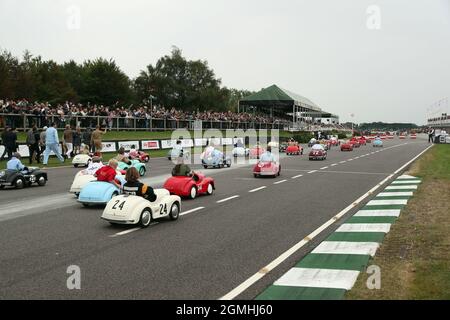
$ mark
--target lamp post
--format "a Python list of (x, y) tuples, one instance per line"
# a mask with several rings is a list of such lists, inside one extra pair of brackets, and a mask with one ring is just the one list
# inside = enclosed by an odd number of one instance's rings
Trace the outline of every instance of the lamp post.
[(353, 113), (350, 115), (352, 119), (352, 138), (354, 135), (354, 126), (353, 119), (355, 115)]

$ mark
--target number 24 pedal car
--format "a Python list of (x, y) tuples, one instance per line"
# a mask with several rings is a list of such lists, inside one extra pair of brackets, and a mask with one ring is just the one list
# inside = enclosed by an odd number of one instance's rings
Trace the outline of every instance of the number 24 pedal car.
[(112, 224), (125, 224), (138, 225), (144, 228), (148, 227), (154, 219), (158, 219), (167, 217), (173, 220), (178, 219), (181, 208), (181, 197), (174, 195), (170, 195), (169, 191), (165, 189), (155, 189), (154, 191), (157, 197), (154, 202), (150, 202), (142, 197), (130, 195), (120, 195), (113, 198), (108, 202), (101, 217), (102, 219), (107, 221)]

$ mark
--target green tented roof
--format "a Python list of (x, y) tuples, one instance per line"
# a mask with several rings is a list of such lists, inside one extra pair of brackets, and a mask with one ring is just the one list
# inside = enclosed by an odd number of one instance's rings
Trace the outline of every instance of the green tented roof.
[(264, 103), (271, 104), (277, 106), (290, 105), (291, 107), (294, 103), (298, 106), (301, 106), (316, 111), (321, 111), (321, 109), (314, 103), (308, 99), (302, 96), (281, 88), (275, 85), (273, 85), (254, 94), (244, 98), (240, 100), (240, 104), (246, 105), (249, 104), (253, 104), (260, 105)]

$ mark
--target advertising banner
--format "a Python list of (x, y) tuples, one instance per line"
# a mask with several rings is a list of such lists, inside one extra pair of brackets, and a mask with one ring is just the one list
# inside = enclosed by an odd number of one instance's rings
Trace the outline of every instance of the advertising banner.
[(159, 149), (159, 141), (157, 140), (143, 140), (142, 142), (141, 140), (142, 150), (152, 150)]

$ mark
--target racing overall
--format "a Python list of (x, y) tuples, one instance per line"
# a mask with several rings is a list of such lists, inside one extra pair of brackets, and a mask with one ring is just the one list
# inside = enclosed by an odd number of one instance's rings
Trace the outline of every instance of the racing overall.
[(129, 195), (141, 196), (142, 197), (150, 201), (151, 202), (155, 201), (157, 197), (152, 188), (138, 181), (134, 182), (128, 181), (124, 184), (123, 189), (123, 193)]

